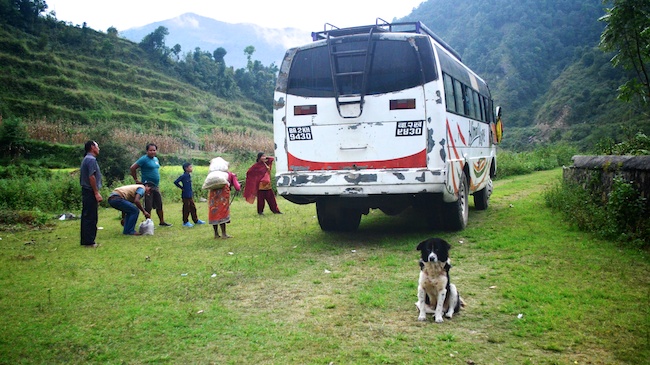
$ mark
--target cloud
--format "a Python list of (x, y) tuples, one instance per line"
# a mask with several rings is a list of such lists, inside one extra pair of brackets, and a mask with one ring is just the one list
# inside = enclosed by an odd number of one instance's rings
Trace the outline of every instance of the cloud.
[(256, 34), (270, 44), (276, 44), (281, 46), (286, 49), (296, 47), (311, 42), (311, 34), (304, 30), (295, 28), (275, 29), (267, 28), (253, 25)]
[(178, 27), (187, 28), (193, 28), (197, 29), (200, 27), (199, 20), (190, 14), (186, 14), (182, 15), (172, 19), (172, 22), (175, 23)]

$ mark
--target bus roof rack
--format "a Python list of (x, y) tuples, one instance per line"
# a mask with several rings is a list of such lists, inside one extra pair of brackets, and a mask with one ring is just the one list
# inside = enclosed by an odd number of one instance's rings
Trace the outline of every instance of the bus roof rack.
[(372, 29), (374, 33), (385, 33), (398, 32), (424, 34), (428, 35), (438, 42), (444, 48), (461, 61), (460, 54), (421, 22), (404, 22), (390, 23), (380, 18), (376, 18), (376, 24), (344, 28), (339, 28), (329, 23), (325, 23), (323, 31), (311, 33), (313, 41), (323, 40), (329, 37), (338, 37), (359, 34), (368, 34)]

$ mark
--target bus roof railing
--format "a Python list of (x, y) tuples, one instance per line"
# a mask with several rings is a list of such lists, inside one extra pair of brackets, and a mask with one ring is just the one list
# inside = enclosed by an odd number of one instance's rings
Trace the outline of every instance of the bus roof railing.
[(399, 32), (410, 33), (425, 34), (431, 37), (435, 40), (444, 48), (461, 61), (460, 54), (449, 45), (420, 21), (414, 22), (404, 22), (390, 23), (380, 18), (376, 18), (376, 24), (343, 28), (339, 28), (329, 23), (325, 23), (323, 31), (311, 33), (313, 41), (327, 39), (328, 37), (338, 37), (359, 34), (368, 34), (372, 28), (374, 33), (384, 33)]

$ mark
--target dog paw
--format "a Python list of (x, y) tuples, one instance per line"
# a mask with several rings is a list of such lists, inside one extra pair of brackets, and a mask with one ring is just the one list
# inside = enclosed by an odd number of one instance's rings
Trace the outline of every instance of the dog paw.
[(441, 323), (443, 322), (443, 318), (441, 317), (436, 317), (435, 320), (436, 323)]
[(426, 315), (424, 316), (420, 316), (418, 317), (418, 321), (426, 321)]

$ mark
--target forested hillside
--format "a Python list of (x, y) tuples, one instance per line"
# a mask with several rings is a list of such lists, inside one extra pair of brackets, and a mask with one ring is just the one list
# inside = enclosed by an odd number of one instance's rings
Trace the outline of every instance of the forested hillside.
[[(257, 130), (270, 135), (272, 96), (277, 67), (264, 65), (255, 59), (255, 47), (246, 47), (247, 67), (239, 69), (230, 68), (223, 59), (227, 49), (181, 51), (179, 47), (166, 44), (168, 29), (160, 26), (137, 43), (122, 39), (115, 28), (104, 32), (64, 23), (48, 13), (45, 0), (0, 1), (0, 117), (31, 124), (38, 122), (46, 128), (58, 127), (65, 135), (82, 134), (87, 136), (98, 130), (110, 137), (115, 129), (149, 133), (171, 138), (188, 148), (203, 148), (214, 129), (244, 133)], [(422, 21), (460, 53), (464, 61), (488, 82), (497, 104), (503, 107), (505, 126), (504, 148), (522, 150), (540, 143), (566, 141), (585, 151), (591, 150), (602, 137), (622, 139), (623, 135), (643, 131), (650, 134), (648, 110), (616, 100), (617, 89), (630, 75), (610, 65), (611, 56), (596, 48), (605, 24), (598, 19), (605, 13), (601, 0), (493, 0), (478, 2), (471, 0), (427, 0), (401, 21)], [(58, 142), (70, 143), (63, 137)]]
[[(140, 151), (148, 140), (165, 141), (176, 150), (215, 147), (214, 133), (226, 134), (228, 142), (241, 136), (266, 135), (270, 141), (272, 85), (267, 92), (255, 92), (255, 96), (267, 97), (264, 103), (255, 102), (250, 96), (258, 87), (257, 82), (274, 83), (274, 73), (256, 72), (263, 67), (251, 58), (250, 68), (235, 70), (217, 62), (216, 54), (201, 52), (191, 53), (181, 62), (172, 60), (173, 52), (164, 45), (164, 29), (153, 33), (138, 44), (119, 37), (114, 29), (104, 33), (82, 26), (71, 26), (43, 12), (45, 1), (24, 1), (19, 3), (2, 0), (0, 4), (0, 122), (6, 127), (11, 125), (12, 131), (1, 133), (3, 156), (20, 154), (20, 147), (7, 152), (14, 139), (25, 139), (23, 130), (27, 129), (30, 137), (63, 144), (79, 145), (84, 138), (101, 139), (103, 143), (126, 144)], [(36, 149), (22, 146), (23, 154)], [(70, 163), (77, 166), (78, 161), (72, 159)], [(216, 147), (223, 151), (225, 144)], [(136, 136), (143, 133), (142, 141)]]
[(487, 80), (497, 104), (503, 106), (506, 131), (504, 147), (524, 148), (534, 141), (566, 141), (588, 150), (602, 137), (620, 138), (626, 130), (650, 132), (650, 123), (647, 113), (632, 104), (625, 104), (616, 100), (618, 86), (623, 83), (624, 75), (622, 70), (613, 68), (610, 62), (611, 57), (596, 48), (605, 24), (598, 19), (605, 14), (603, 2), (599, 0), (494, 0), (477, 2), (473, 0), (429, 0), (423, 3), (408, 16), (399, 20), (410, 21), (420, 20), (444, 39), (461, 54), (464, 62)]

